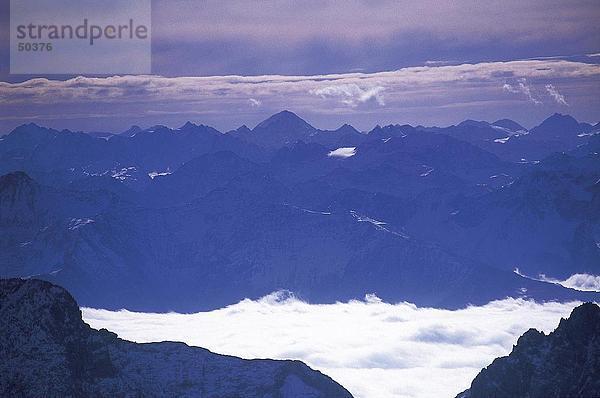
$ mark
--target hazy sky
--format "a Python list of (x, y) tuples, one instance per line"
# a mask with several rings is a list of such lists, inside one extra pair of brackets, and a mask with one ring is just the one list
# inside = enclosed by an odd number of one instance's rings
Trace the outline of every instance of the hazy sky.
[[(529, 127), (554, 112), (569, 113), (584, 121), (597, 121), (600, 117), (600, 105), (597, 93), (600, 89), (600, 4), (596, 1), (513, 1), (491, 2), (469, 1), (301, 1), (209, 1), (155, 0), (152, 4), (152, 77), (117, 79), (105, 76), (76, 89), (71, 76), (45, 76), (53, 81), (31, 81), (24, 86), (48, 87), (70, 87), (70, 94), (53, 98), (31, 97), (31, 92), (23, 93), (23, 85), (14, 85), (40, 76), (8, 74), (8, 0), (1, 0), (0, 63), (0, 128), (3, 132), (25, 121), (32, 120), (55, 127), (103, 130), (122, 130), (134, 123), (144, 126), (160, 123), (175, 126), (189, 120), (211, 124), (221, 129), (229, 129), (245, 123), (251, 126), (270, 114), (286, 108), (295, 111), (318, 127), (333, 127), (348, 121), (363, 129), (371, 129), (375, 123), (405, 122), (444, 125), (458, 122), (466, 118), (489, 119), (511, 117)], [(240, 84), (231, 83), (234, 78), (214, 77), (215, 84), (202, 80), (186, 82), (186, 96), (181, 96), (182, 77), (231, 76), (240, 76)], [(96, 89), (95, 98), (88, 98), (88, 86), (110, 86), (112, 91), (106, 97)], [(262, 82), (244, 80), (242, 76), (261, 76)], [(557, 59), (570, 63), (568, 74)], [(540, 61), (526, 64), (513, 61), (533, 59)], [(173, 91), (164, 90), (165, 85), (174, 87)], [(139, 95), (131, 95), (136, 86)], [(419, 73), (425, 76), (421, 83)]]

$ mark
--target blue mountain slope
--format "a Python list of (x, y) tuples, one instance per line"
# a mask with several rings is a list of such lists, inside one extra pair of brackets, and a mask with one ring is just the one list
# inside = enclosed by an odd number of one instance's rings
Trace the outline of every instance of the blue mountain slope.
[[(576, 273), (598, 274), (600, 232), (597, 227), (598, 135), (585, 136), (585, 143), (563, 155), (552, 155), (538, 163), (512, 162), (487, 150), (473, 138), (482, 130), (494, 132), (516, 127), (505, 120), (499, 129), (485, 122), (465, 121), (460, 129), (476, 129), (459, 139), (446, 130), (396, 125), (377, 127), (365, 135), (348, 126), (335, 131), (318, 131), (290, 112), (283, 112), (258, 125), (259, 135), (274, 141), (251, 143), (243, 140), (256, 132), (245, 128), (224, 135), (210, 127), (188, 123), (176, 130), (158, 126), (105, 139), (30, 125), (22, 126), (0, 142), (1, 170), (25, 170), (0, 178), (0, 276), (39, 276), (65, 285), (85, 305), (118, 308), (191, 311), (224, 306), (245, 297), (257, 297), (278, 289), (291, 289), (313, 301), (333, 301), (376, 293), (388, 300), (409, 300), (419, 304), (454, 307), (522, 294), (541, 299), (562, 297), (589, 299), (597, 294), (580, 292), (546, 283), (528, 280), (513, 273), (515, 266), (534, 278), (539, 273), (562, 279)], [(332, 152), (346, 137), (361, 137), (341, 157)]]

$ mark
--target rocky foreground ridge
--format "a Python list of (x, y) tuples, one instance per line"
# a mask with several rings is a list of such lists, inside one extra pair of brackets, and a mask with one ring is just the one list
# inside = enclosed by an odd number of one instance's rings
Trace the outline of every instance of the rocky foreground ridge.
[(495, 359), (490, 366), (482, 370), (472, 383), (470, 388), (456, 397), (459, 398), (546, 398), (550, 397), (567, 398), (583, 398), (600, 397), (600, 307), (593, 303), (585, 303), (574, 309), (568, 319), (562, 319), (555, 331), (547, 335), (532, 328), (521, 336), (509, 356)]
[(5, 397), (134, 397), (171, 396), (186, 397), (253, 397), (288, 398), (297, 397), (346, 398), (352, 395), (329, 377), (311, 369), (300, 361), (250, 360), (216, 354), (204, 349), (173, 342), (139, 344), (119, 339), (117, 335), (104, 329), (97, 331), (84, 323), (77, 303), (65, 289), (44, 281), (17, 279), (2, 279), (0, 285), (0, 396)]

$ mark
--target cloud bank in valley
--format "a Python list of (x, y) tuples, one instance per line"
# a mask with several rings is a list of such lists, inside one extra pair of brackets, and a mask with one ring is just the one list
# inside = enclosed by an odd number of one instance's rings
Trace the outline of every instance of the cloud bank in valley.
[(190, 314), (157, 314), (122, 311), (115, 312), (88, 308), (82, 309), (84, 320), (95, 328), (106, 328), (115, 332), (122, 338), (139, 342), (173, 340), (207, 348), (215, 352), (248, 358), (265, 357), (283, 359), (299, 359), (331, 376), (351, 391), (357, 398), (452, 397), (469, 386), (473, 377), (496, 357), (508, 354), (520, 335), (533, 327), (548, 333), (556, 327), (561, 317), (566, 317), (578, 303), (537, 303), (521, 299), (508, 299), (492, 302), (484, 306), (470, 307), (456, 311), (417, 307), (408, 303), (388, 304), (369, 294), (365, 300), (323, 305), (309, 304), (283, 293), (275, 293), (259, 300), (246, 300), (219, 310)]
[(583, 273), (574, 274), (564, 280), (559, 279), (547, 276), (544, 274), (540, 274), (536, 277), (531, 277), (524, 274), (517, 268), (515, 268), (514, 273), (524, 278), (558, 285), (568, 288), (581, 291), (600, 292), (600, 276)]

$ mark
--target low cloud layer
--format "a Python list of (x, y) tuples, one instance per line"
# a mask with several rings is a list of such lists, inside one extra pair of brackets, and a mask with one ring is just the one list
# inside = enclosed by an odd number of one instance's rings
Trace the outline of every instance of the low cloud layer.
[[(434, 66), (412, 67), (387, 72), (369, 73), (355, 73), (303, 76), (282, 76), (278, 75), (250, 76), (176, 77), (148, 76), (116, 76), (103, 78), (79, 77), (63, 81), (38, 78), (19, 83), (0, 82), (0, 103), (6, 104), (23, 103), (120, 102), (140, 101), (149, 103), (164, 101), (198, 101), (224, 99), (237, 99), (243, 101), (265, 97), (303, 94), (312, 98), (316, 95), (325, 98), (345, 98), (352, 101), (342, 101), (348, 105), (374, 98), (383, 106), (382, 91), (390, 89), (395, 97), (409, 98), (413, 96), (426, 94), (441, 96), (458, 89), (478, 88), (485, 89), (486, 85), (505, 80), (509, 77), (516, 81), (516, 86), (506, 83), (503, 87), (506, 91), (522, 93), (532, 98), (531, 88), (532, 80), (537, 82), (560, 79), (592, 78), (596, 81), (600, 76), (600, 65), (560, 60), (529, 60), (525, 61), (497, 62), (448, 66)], [(441, 91), (442, 86), (449, 86)]]
[(537, 303), (520, 299), (505, 299), (482, 306), (453, 311), (418, 307), (408, 303), (387, 304), (370, 294), (362, 301), (322, 305), (309, 304), (282, 293), (276, 293), (259, 300), (246, 300), (219, 310), (192, 314), (156, 314), (121, 311), (116, 312), (86, 308), (82, 310), (85, 321), (95, 328), (107, 328), (125, 339), (141, 342), (173, 340), (207, 348), (215, 352), (250, 358), (265, 357), (283, 359), (299, 359), (331, 376), (351, 391), (356, 398), (452, 397), (468, 387), (473, 377), (496, 357), (508, 354), (520, 335), (532, 327), (549, 333), (556, 327), (561, 317), (566, 317), (578, 303)]

